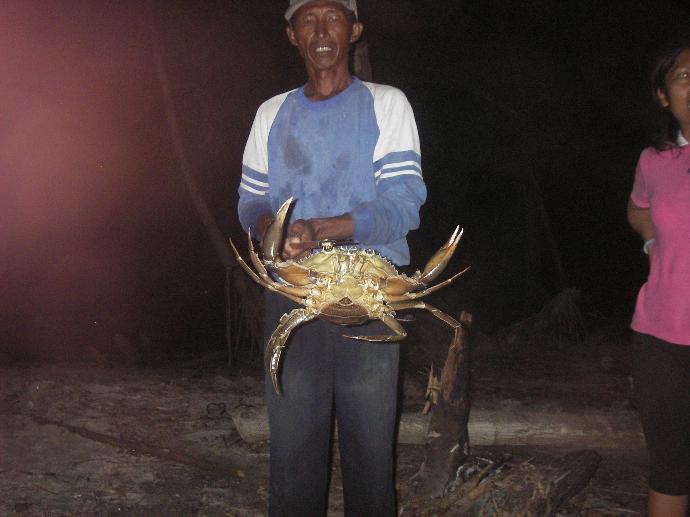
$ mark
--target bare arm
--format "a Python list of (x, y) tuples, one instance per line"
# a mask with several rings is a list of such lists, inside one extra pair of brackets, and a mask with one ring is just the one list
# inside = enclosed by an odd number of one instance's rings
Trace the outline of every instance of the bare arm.
[(636, 233), (638, 233), (645, 242), (655, 237), (655, 229), (652, 220), (649, 208), (643, 208), (639, 207), (629, 200), (627, 208), (627, 218), (630, 225)]

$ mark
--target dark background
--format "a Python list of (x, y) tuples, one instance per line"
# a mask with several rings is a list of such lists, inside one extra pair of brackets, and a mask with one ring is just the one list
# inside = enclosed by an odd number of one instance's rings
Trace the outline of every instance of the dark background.
[[(157, 41), (168, 73), (183, 142), (193, 176), (223, 233), (241, 239), (235, 212), (242, 151), (256, 108), (266, 98), (303, 84), (301, 63), (284, 36), (283, 1), (170, 2), (29, 0), (2, 2), (0, 31), (0, 322), (2, 329), (0, 361), (85, 359), (94, 346), (105, 353), (112, 342), (127, 340), (162, 357), (224, 348), (224, 270), (190, 199), (172, 143), (154, 51)], [(422, 227), (410, 236), (414, 265), (419, 268), (459, 223), (467, 232), (449, 272), (471, 263), (473, 270), (447, 290), (437, 303), (454, 314), (464, 307), (472, 311), (479, 326), (490, 332), (533, 313), (565, 286), (581, 289), (580, 309), (590, 322), (626, 322), (647, 269), (640, 242), (625, 223), (625, 208), (639, 151), (646, 145), (647, 78), (652, 61), (663, 46), (686, 30), (690, 12), (683, 2), (646, 2), (361, 0), (360, 5), (375, 81), (394, 85), (406, 92), (417, 116), (429, 197), (422, 213)]]

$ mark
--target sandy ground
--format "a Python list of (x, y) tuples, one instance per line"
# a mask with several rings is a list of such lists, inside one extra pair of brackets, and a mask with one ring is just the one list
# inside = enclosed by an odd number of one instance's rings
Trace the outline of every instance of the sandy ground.
[[(88, 365), (52, 365), (0, 368), (0, 515), (6, 516), (171, 516), (258, 516), (266, 514), (268, 475), (268, 447), (266, 442), (246, 443), (240, 436), (230, 414), (238, 407), (262, 406), (262, 384), (256, 369), (227, 369), (222, 363), (194, 367), (140, 368), (101, 368)], [(480, 401), (494, 400), (527, 405), (546, 400), (560, 406), (614, 413), (629, 409), (629, 389), (623, 349), (599, 346), (586, 348), (574, 355), (553, 354), (508, 359), (499, 357), (479, 359), (473, 371), (473, 397)], [(569, 502), (558, 515), (644, 515), (645, 458), (638, 446), (599, 451), (603, 459), (589, 486)], [(406, 499), (410, 482), (425, 455), (422, 445), (398, 445), (397, 477), (402, 515), (413, 515)], [(512, 453), (514, 465), (535, 460), (544, 455), (555, 457), (570, 451), (566, 448), (538, 449), (508, 444), (473, 448), (474, 455)], [(343, 515), (337, 453), (334, 461), (329, 516)], [(405, 390), (413, 400), (416, 395), (414, 387)]]

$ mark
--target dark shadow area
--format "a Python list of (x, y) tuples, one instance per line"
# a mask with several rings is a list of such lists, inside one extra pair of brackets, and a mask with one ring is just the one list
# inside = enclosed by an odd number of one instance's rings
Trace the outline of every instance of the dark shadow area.
[[(242, 149), (254, 114), (261, 101), (302, 83), (301, 63), (284, 36), (282, 12), (273, 2), (68, 2), (12, 2), (0, 21), (2, 120), (0, 127), (0, 230), (2, 234), (0, 322), (4, 331), (2, 361), (76, 360), (151, 364), (225, 349), (224, 270), (192, 203), (173, 148), (155, 64), (155, 41), (159, 44), (172, 89), (174, 105), (193, 178), (223, 234), (244, 242), (235, 215)], [(635, 295), (647, 272), (638, 240), (627, 227), (624, 211), (637, 157), (645, 142), (646, 79), (651, 61), (665, 41), (686, 29), (689, 11), (683, 2), (517, 2), (500, 3), (361, 0), (374, 81), (398, 86), (408, 95), (418, 119), (429, 199), (422, 211), (422, 227), (410, 236), (414, 267), (421, 267), (459, 223), (466, 233), (448, 273), (470, 264), (473, 270), (431, 300), (448, 313), (473, 312), (478, 327), (490, 333), (534, 313), (566, 286), (581, 289), (581, 312), (596, 321), (625, 322), (631, 313)]]

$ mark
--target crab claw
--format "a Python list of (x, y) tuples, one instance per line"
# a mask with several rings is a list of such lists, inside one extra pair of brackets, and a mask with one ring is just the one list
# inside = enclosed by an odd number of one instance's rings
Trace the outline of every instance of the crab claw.
[(282, 352), (286, 345), (279, 345), (274, 348), (270, 356), (269, 365), (269, 370), (271, 378), (272, 384), (274, 388), (276, 394), (280, 395), (281, 393), (277, 377), (280, 364), (280, 360)]
[(427, 285), (439, 276), (442, 271), (444, 270), (455, 251), (462, 236), (464, 230), (461, 230), (458, 225), (448, 240), (432, 257), (427, 263), (419, 278), (419, 281)]
[(290, 207), (293, 201), (292, 196), (283, 203), (278, 211), (274, 220), (268, 227), (262, 240), (263, 259), (274, 263), (280, 259), (280, 252), (282, 248), (283, 234), (285, 220)]
[(280, 389), (278, 381), (278, 373), (280, 366), (281, 355), (292, 330), (303, 323), (314, 319), (315, 315), (306, 309), (294, 309), (291, 311), (281, 316), (280, 321), (267, 343), (264, 355), (267, 371), (269, 372), (276, 394), (280, 395)]

